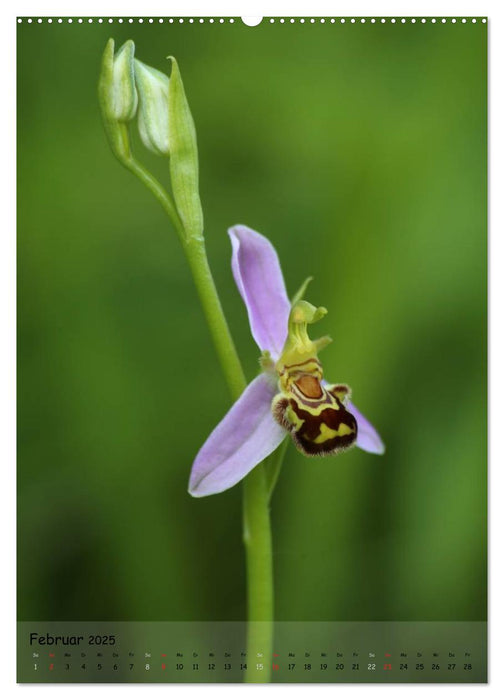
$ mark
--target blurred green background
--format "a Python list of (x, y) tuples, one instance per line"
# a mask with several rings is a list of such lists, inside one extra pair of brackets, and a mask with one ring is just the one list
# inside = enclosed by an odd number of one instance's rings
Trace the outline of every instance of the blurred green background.
[[(272, 506), (276, 586), (276, 617), (280, 620), (482, 620), (486, 611), (486, 24), (268, 24), (251, 29), (241, 24), (71, 24), (18, 25), (18, 596), (19, 620), (237, 620), (245, 618), (244, 557), (241, 542), (241, 488), (195, 501), (185, 492), (192, 460), (206, 437), (231, 404), (178, 241), (157, 202), (112, 156), (103, 132), (96, 96), (100, 57), (109, 35), (119, 44), (132, 37), (139, 59), (166, 70), (165, 55), (177, 56), (198, 132), (203, 205), (209, 258), (235, 340), (250, 379), (256, 372), (258, 355), (230, 269), (229, 225), (244, 223), (267, 235), (277, 247), (291, 294), (308, 274), (316, 276), (307, 298), (330, 309), (318, 331), (331, 334), (335, 342), (321, 356), (330, 381), (350, 383), (355, 402), (378, 428), (388, 447), (383, 458), (355, 450), (334, 458), (307, 460), (290, 446)], [(168, 163), (147, 153), (135, 137), (138, 157), (167, 183)]]

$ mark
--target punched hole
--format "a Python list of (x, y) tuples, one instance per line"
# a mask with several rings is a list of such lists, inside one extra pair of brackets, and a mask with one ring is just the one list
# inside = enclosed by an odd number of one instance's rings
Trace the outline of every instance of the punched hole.
[(254, 27), (259, 25), (264, 17), (252, 16), (244, 16), (246, 17), (241, 17), (242, 22), (246, 25), (250, 27)]

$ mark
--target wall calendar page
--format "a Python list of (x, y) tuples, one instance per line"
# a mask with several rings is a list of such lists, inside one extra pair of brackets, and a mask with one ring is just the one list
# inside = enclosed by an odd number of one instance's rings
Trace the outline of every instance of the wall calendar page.
[(487, 683), (487, 17), (478, 16), (281, 16), (254, 18), (211, 16), (42, 16), (17, 17), (17, 384), (18, 467), (17, 677), (19, 684), (172, 683)]

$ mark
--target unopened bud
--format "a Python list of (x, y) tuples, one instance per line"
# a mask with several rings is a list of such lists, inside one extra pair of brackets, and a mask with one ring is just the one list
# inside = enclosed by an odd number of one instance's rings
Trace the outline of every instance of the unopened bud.
[(138, 100), (134, 77), (134, 43), (129, 39), (114, 56), (114, 42), (111, 38), (107, 43), (103, 56), (98, 89), (101, 109), (108, 137), (114, 152), (119, 159), (124, 160), (130, 156), (129, 143), (126, 126), (125, 125), (133, 119), (136, 113)]
[(100, 78), (100, 86), (101, 98), (109, 118), (122, 122), (130, 122), (134, 117), (136, 112), (138, 100), (134, 77), (134, 53), (135, 47), (133, 41), (127, 40), (114, 57), (114, 43), (112, 39), (108, 43), (103, 57), (102, 70)]
[(169, 111), (168, 107), (169, 91), (169, 78), (163, 73), (135, 59), (134, 63), (136, 83), (139, 95), (138, 129), (143, 143), (148, 149), (161, 156), (168, 156), (170, 152), (169, 133)]

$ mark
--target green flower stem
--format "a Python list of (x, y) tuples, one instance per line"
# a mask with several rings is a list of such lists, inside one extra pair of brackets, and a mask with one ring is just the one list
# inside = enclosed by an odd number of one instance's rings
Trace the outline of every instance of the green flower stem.
[[(266, 476), (265, 466), (261, 463), (244, 479), (243, 524), (243, 537), (246, 553), (248, 615), (247, 647), (248, 648), (246, 682), (268, 682), (271, 677), (273, 635), (273, 570), (269, 500), (272, 487)], [(172, 199), (159, 182), (132, 157), (121, 161), (132, 173), (136, 175), (158, 200), (172, 222), (182, 243), (225, 378), (234, 399), (238, 398), (246, 387), (246, 380), (218, 295), (208, 262), (203, 238), (187, 237)], [(264, 665), (262, 671), (256, 668), (257, 663)]]
[(273, 643), (273, 623), (274, 607), (272, 541), (269, 507), (269, 497), (264, 464), (260, 464), (244, 479), (243, 504), (243, 539), (246, 551), (248, 606), (247, 653), (247, 670), (245, 676), (245, 682), (269, 682), (271, 678)]
[(203, 239), (192, 238), (182, 244), (192, 273), (193, 278), (221, 366), (228, 385), (234, 399), (239, 398), (246, 386), (246, 379), (228, 326), (209, 266)]

